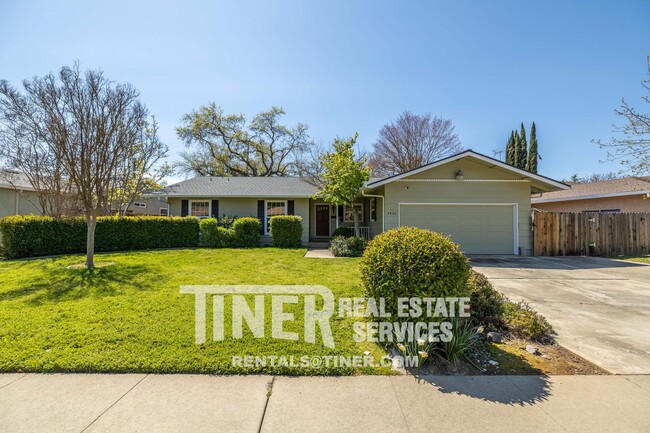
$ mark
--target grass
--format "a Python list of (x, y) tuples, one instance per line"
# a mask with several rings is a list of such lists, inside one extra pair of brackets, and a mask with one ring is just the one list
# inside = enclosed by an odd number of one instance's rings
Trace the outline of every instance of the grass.
[(641, 263), (645, 263), (650, 264), (650, 256), (634, 256), (632, 257), (624, 257), (621, 259), (628, 261), (636, 262)]
[[(287, 365), (243, 367), (232, 366), (232, 356), (257, 355), (291, 356), (314, 355), (363, 355), (366, 350), (378, 361), (385, 353), (375, 344), (354, 342), (352, 322), (359, 319), (331, 317), (331, 323), (336, 349), (327, 349), (318, 339), (316, 344), (270, 338), (270, 314), (266, 314), (265, 338), (255, 338), (245, 325), (242, 339), (230, 338), (228, 297), (226, 297), (226, 339), (198, 345), (194, 344), (194, 295), (180, 294), (179, 285), (210, 284), (318, 284), (330, 287), (336, 298), (360, 296), (358, 259), (324, 260), (303, 258), (305, 249), (286, 250), (266, 248), (262, 249), (189, 249), (103, 254), (97, 256), (97, 262), (111, 264), (91, 271), (73, 266), (84, 261), (83, 255), (0, 262), (0, 371), (89, 372), (230, 373), (320, 374), (389, 373), (389, 368), (357, 368), (331, 365), (320, 368), (297, 368)], [(285, 331), (302, 332), (302, 303), (284, 309), (295, 314), (295, 323), (285, 323)], [(208, 323), (212, 316), (208, 301)], [(208, 338), (213, 334), (208, 324)]]

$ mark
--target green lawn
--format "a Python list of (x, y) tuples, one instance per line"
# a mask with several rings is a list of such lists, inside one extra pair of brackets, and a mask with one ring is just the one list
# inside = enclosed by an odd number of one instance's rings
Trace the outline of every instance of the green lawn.
[[(230, 339), (228, 296), (226, 303), (226, 340), (211, 342), (212, 330), (208, 325), (208, 342), (199, 346), (194, 343), (194, 296), (180, 293), (179, 285), (210, 284), (318, 284), (330, 287), (336, 298), (360, 296), (358, 259), (304, 259), (304, 249), (290, 250), (264, 248), (247, 250), (225, 249), (189, 249), (103, 254), (96, 256), (99, 263), (114, 262), (109, 266), (90, 271), (67, 267), (84, 261), (82, 255), (14, 261), (0, 261), (0, 371), (8, 372), (19, 371), (214, 373), (244, 373), (323, 374), (388, 373), (388, 369), (357, 369), (346, 366), (312, 369), (286, 366), (243, 368), (232, 366), (232, 356), (257, 355), (295, 356), (310, 355), (362, 355), (367, 350), (378, 360), (385, 353), (375, 344), (354, 342), (352, 324), (356, 319), (333, 317), (331, 321), (336, 348), (328, 349), (318, 342), (314, 344), (270, 338), (270, 314), (266, 315), (265, 338), (255, 338), (244, 325), (244, 339)], [(302, 332), (302, 302), (292, 307), (297, 322), (285, 324), (285, 330)], [(208, 301), (208, 323), (212, 316)]]
[(636, 256), (634, 257), (626, 257), (622, 259), (628, 261), (643, 263), (646, 263), (650, 264), (650, 256)]

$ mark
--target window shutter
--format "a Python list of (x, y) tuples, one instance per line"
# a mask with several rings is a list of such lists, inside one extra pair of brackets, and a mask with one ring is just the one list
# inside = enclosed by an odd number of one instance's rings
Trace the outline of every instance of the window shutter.
[(258, 200), (258, 211), (257, 209), (258, 217), (261, 222), (261, 234), (264, 235), (265, 231), (265, 226), (266, 222), (264, 219), (264, 213), (265, 201), (263, 200)]
[(343, 223), (344, 221), (344, 207), (342, 206), (337, 206), (338, 210), (338, 215), (339, 223)]
[(288, 200), (288, 207), (287, 214), (290, 215), (294, 215), (295, 213), (295, 201), (293, 200)]
[(219, 200), (212, 200), (211, 208), (212, 214), (211, 216), (218, 219), (219, 215)]
[(184, 217), (188, 216), (189, 206), (189, 200), (182, 200), (181, 205), (181, 216)]

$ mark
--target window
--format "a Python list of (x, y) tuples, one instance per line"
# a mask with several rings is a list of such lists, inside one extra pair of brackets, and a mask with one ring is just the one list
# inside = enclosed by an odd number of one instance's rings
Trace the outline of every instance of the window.
[(270, 225), (269, 221), (271, 217), (278, 215), (287, 215), (287, 201), (266, 201), (265, 228), (265, 233), (268, 234), (270, 230)]
[(210, 216), (210, 201), (190, 201), (190, 216), (194, 216), (200, 218), (206, 218)]
[[(344, 222), (354, 222), (354, 215), (352, 214), (352, 210), (350, 207), (346, 206), (344, 208)], [(358, 215), (358, 219), (359, 221), (363, 221), (363, 204), (362, 204), (357, 203), (353, 205)]]
[(168, 208), (160, 208), (160, 215), (163, 216), (168, 216)]
[(377, 219), (376, 198), (371, 198), (370, 201), (370, 220), (371, 222), (375, 222), (378, 220)]
[(135, 207), (142, 208), (146, 208), (146, 203), (144, 203), (134, 202), (133, 205)]

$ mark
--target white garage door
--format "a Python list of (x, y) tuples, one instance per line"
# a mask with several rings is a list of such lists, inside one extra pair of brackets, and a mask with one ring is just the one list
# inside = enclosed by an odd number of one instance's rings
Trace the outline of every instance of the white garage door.
[(459, 243), (462, 250), (468, 254), (515, 254), (515, 226), (513, 205), (469, 205), (407, 204), (401, 203), (399, 207), (399, 226), (413, 226), (427, 229), (450, 236), (453, 241)]

